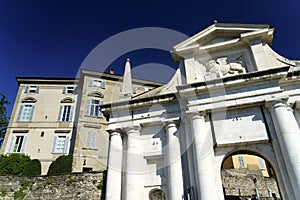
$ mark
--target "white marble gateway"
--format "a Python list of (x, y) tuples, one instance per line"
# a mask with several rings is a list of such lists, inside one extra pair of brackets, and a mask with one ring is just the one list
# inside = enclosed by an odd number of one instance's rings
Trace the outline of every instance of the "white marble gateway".
[[(282, 199), (291, 200), (300, 199), (300, 132), (299, 128), (300, 82), (299, 63), (282, 57), (271, 49), (274, 29), (262, 24), (235, 24), (215, 23), (188, 39), (176, 45), (171, 53), (173, 60), (178, 63), (178, 69), (170, 82), (158, 88), (136, 97), (126, 93), (126, 101), (121, 97), (119, 103), (102, 106), (102, 110), (109, 119), (108, 129), (110, 133), (110, 142), (108, 168), (106, 199), (111, 200), (212, 200), (224, 199), (221, 178), (221, 166), (224, 159), (230, 154), (240, 151), (247, 151), (260, 155), (270, 163), (275, 171)], [(130, 77), (129, 60), (126, 65), (125, 77)], [(124, 88), (130, 87), (131, 83), (127, 82), (122, 83)]]

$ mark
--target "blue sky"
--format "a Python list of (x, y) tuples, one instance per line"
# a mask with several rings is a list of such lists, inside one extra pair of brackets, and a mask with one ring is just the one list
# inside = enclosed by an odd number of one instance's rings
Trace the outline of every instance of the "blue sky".
[[(7, 96), (13, 104), (18, 87), (15, 76), (60, 77), (75, 77), (82, 63), (88, 54), (99, 44), (110, 37), (126, 30), (143, 27), (159, 27), (171, 29), (190, 36), (212, 24), (215, 19), (221, 22), (256, 23), (269, 24), (276, 29), (272, 47), (280, 54), (291, 59), (300, 59), (299, 49), (300, 45), (300, 22), (299, 2), (295, 0), (265, 0), (199, 1), (143, 0), (103, 1), (33, 0), (0, 0), (0, 92)], [(128, 53), (117, 58), (110, 66), (115, 69), (117, 73), (122, 73), (125, 58), (130, 57), (132, 62), (132, 67), (148, 63), (159, 63), (173, 67), (177, 67), (172, 61), (167, 51), (143, 49)], [(12, 105), (10, 105), (7, 112), (11, 113)]]

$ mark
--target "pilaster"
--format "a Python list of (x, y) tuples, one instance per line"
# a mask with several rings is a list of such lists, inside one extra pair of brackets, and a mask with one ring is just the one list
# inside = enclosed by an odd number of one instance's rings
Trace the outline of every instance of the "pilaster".
[(282, 98), (280, 99), (272, 99), (266, 102), (266, 105), (269, 109), (271, 113), (272, 119), (274, 123), (277, 136), (278, 137), (281, 150), (284, 156), (284, 159), (289, 177), (292, 185), (292, 189), (295, 197), (300, 197), (300, 147), (299, 143), (300, 139), (300, 132), (298, 124), (295, 117), (293, 113), (293, 109), (289, 106), (288, 107), (287, 98)]

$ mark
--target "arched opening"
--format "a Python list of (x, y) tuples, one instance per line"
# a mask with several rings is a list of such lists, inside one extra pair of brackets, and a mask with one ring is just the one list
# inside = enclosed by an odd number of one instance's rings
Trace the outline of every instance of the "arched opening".
[(221, 170), (222, 181), (224, 196), (225, 200), (241, 200), (264, 199), (268, 200), (277, 199), (281, 199), (281, 197), (275, 174), (275, 170), (274, 169), (268, 160), (258, 153), (246, 150), (236, 151), (230, 154), (225, 157), (222, 163)]
[(165, 195), (163, 191), (159, 189), (154, 189), (150, 191), (149, 194), (149, 199), (152, 200), (165, 200)]

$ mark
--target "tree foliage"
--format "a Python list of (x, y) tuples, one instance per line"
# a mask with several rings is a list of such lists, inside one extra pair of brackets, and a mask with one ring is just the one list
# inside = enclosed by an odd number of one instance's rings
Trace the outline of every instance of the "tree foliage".
[(21, 174), (21, 175), (26, 176), (36, 176), (41, 175), (41, 163), (38, 159), (34, 159), (32, 160), (25, 165), (24, 169)]
[(54, 175), (66, 173), (71, 173), (72, 169), (72, 164), (73, 156), (71, 155), (63, 155), (59, 157), (56, 160), (51, 163), (47, 173), (49, 175)]
[(7, 116), (7, 113), (5, 105), (8, 104), (9, 104), (9, 102), (6, 97), (2, 94), (0, 92), (0, 138), (3, 138), (6, 132), (7, 127), (9, 120)]
[(26, 165), (30, 160), (30, 157), (26, 155), (22, 154), (11, 154), (9, 155), (0, 155), (0, 175), (20, 175)]

